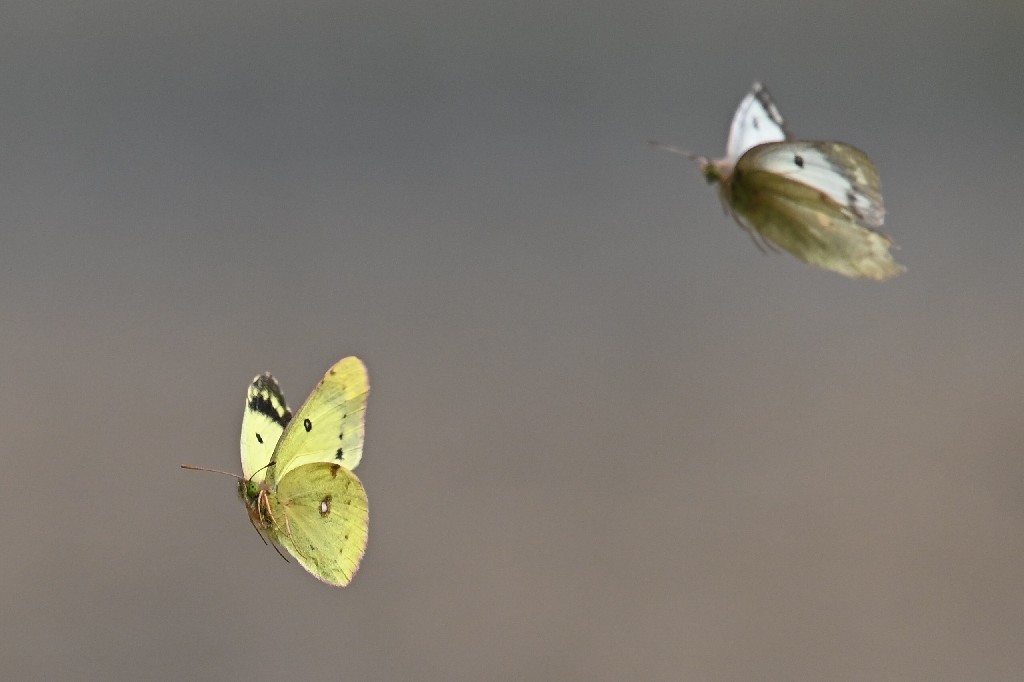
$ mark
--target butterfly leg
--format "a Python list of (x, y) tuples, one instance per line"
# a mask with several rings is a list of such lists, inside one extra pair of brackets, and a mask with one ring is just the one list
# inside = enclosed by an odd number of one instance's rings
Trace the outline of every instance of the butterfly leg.
[(263, 534), (263, 533), (252, 518), (250, 515), (250, 520), (251, 524), (257, 532), (260, 537), (263, 541), (265, 545), (268, 544), (266, 539)]
[(271, 507), (268, 494), (266, 490), (262, 490), (259, 495), (259, 498), (257, 504), (259, 511), (261, 523), (265, 526), (268, 525), (267, 521), (269, 520), (269, 525), (277, 526)]
[(762, 253), (766, 254), (770, 252), (773, 253), (782, 253), (781, 249), (758, 233), (750, 229), (744, 228), (747, 231), (755, 245)]
[(291, 532), (290, 525), (287, 514), (285, 516), (285, 525), (287, 534), (289, 538), (292, 538), (292, 534)]
[[(261, 523), (266, 527), (268, 519), (270, 525), (280, 530), (274, 517), (267, 492), (263, 489), (260, 493), (257, 503)], [(290, 564), (290, 560), (283, 554), (278, 546), (277, 542), (272, 542), (268, 543), (262, 532), (257, 528), (264, 543), (272, 545), (281, 558)], [(256, 528), (256, 525), (250, 516), (250, 520)], [(286, 525), (287, 527), (287, 516), (285, 516)], [(290, 538), (290, 526), (288, 532)]]
[(266, 506), (266, 512), (271, 524), (280, 532), (284, 532), (290, 539), (293, 536), (290, 528), (290, 524), (287, 513), (283, 514), (284, 522), (284, 529), (281, 528), (273, 514), (269, 503), (269, 499), (267, 499)]
[(290, 560), (282, 553), (280, 549), (277, 545), (276, 543), (271, 543), (275, 550), (279, 555), (279, 556), (287, 562), (290, 563)]

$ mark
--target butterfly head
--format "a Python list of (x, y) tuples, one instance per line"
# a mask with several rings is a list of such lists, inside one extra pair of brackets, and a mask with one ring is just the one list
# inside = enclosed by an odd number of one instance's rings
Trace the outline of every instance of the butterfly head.
[(262, 486), (261, 482), (256, 482), (251, 480), (239, 479), (238, 484), (238, 494), (241, 499), (248, 504), (254, 499), (258, 497), (263, 486)]
[(722, 183), (727, 176), (731, 173), (731, 164), (726, 160), (712, 160), (705, 157), (694, 156), (692, 157), (700, 166), (701, 172), (708, 184)]

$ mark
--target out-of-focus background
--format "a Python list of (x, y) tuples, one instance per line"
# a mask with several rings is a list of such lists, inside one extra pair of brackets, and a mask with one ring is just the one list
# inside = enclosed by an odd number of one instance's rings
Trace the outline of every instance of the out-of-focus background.
[[(0, 287), (3, 440), (0, 659), (11, 678), (558, 680), (803, 679), (1017, 679), (1024, 664), (1024, 303), (1022, 5), (926, 3), (448, 2), (444, 3), (16, 1), (6, 4), (0, 24)], [(370, 495), (370, 545), (358, 577), (344, 591), (324, 586), (259, 542), (228, 478), (179, 470), (181, 462), (238, 471), (238, 438), (245, 386), (256, 372), (272, 370), (297, 406), (331, 363), (350, 353), (365, 358), (372, 383), (361, 477)], [(755, 249), (687, 159), (647, 148), (649, 138), (718, 156), (734, 109), (754, 79), (764, 79), (797, 136), (851, 142), (877, 162), (905, 275), (884, 284), (851, 280)]]

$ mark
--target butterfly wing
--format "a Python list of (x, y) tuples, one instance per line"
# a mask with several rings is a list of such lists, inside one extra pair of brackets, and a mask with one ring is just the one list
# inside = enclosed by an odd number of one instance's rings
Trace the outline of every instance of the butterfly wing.
[(296, 558), (307, 571), (325, 583), (343, 587), (350, 582), (358, 568), (366, 547), (368, 531), (368, 503), (364, 488), (354, 473), (337, 463), (319, 462), (294, 467), (281, 479), (275, 492), (268, 497), (274, 525), (270, 532), (274, 540)]
[(369, 390), (367, 371), (362, 361), (355, 356), (342, 359), (331, 367), (289, 423), (276, 447), (273, 457), (274, 463), (267, 469), (267, 481), (282, 481), (292, 469), (314, 462), (335, 462), (352, 471), (358, 464), (363, 452), (365, 408)]
[(835, 203), (846, 208), (854, 219), (865, 227), (876, 228), (883, 224), (885, 213), (878, 172), (868, 156), (861, 151), (847, 144), (835, 142), (800, 142), (766, 145), (752, 152), (740, 164), (747, 170), (762, 171), (791, 179), (821, 192)]
[(257, 484), (263, 481), (266, 466), (271, 460), (274, 450), (291, 418), (291, 413), (286, 404), (284, 397), (276, 380), (268, 373), (264, 373), (254, 378), (248, 389), (243, 417), (240, 445), (243, 476)]
[(789, 252), (804, 262), (848, 276), (884, 280), (900, 273), (905, 269), (894, 261), (889, 250), (893, 245), (890, 239), (876, 230), (884, 221), (884, 209), (877, 170), (864, 153), (844, 143), (798, 141), (763, 144), (751, 149), (741, 157), (732, 174), (722, 185), (723, 196), (728, 206), (743, 226)]
[(741, 102), (736, 111), (730, 127), (725, 163), (730, 166), (736, 163), (739, 158), (750, 149), (760, 144), (790, 140), (792, 136), (786, 127), (780, 112), (772, 100), (768, 92), (761, 83), (754, 83), (752, 89)]

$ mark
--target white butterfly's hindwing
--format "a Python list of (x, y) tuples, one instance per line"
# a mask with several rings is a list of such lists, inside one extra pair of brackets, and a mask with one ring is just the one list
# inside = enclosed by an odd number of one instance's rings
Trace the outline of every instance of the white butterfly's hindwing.
[(735, 113), (731, 124), (724, 163), (731, 166), (748, 150), (760, 144), (790, 140), (792, 137), (785, 125), (781, 114), (762, 84), (754, 83), (751, 92), (742, 100)]
[(282, 480), (292, 470), (305, 464), (320, 462), (339, 463), (350, 471), (358, 465), (363, 452), (365, 410), (369, 389), (366, 367), (358, 357), (348, 357), (332, 366), (286, 427), (273, 454), (274, 464), (268, 468), (267, 479), (271, 483)]
[(742, 226), (807, 263), (848, 276), (884, 280), (901, 273), (903, 269), (890, 255), (891, 239), (874, 229), (882, 224), (885, 214), (877, 171), (866, 155), (851, 146), (840, 143), (799, 141), (766, 144), (755, 147), (741, 157), (732, 174), (721, 183), (723, 199)]
[(270, 463), (274, 450), (292, 416), (277, 382), (269, 373), (264, 373), (254, 378), (248, 389), (243, 417), (240, 445), (243, 476), (255, 483), (259, 483), (264, 479), (266, 466)]

